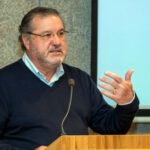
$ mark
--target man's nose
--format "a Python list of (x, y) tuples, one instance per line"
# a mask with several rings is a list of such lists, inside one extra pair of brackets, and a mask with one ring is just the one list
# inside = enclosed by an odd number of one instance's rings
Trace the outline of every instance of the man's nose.
[(51, 41), (50, 41), (52, 45), (60, 45), (60, 38), (56, 35), (58, 34), (54, 34), (52, 38), (51, 37)]

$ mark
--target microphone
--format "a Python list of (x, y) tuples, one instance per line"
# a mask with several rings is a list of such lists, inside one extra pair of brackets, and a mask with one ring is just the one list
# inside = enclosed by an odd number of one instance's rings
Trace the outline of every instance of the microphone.
[(67, 135), (63, 127), (64, 125), (64, 123), (66, 119), (67, 118), (70, 111), (72, 101), (73, 89), (73, 88), (75, 84), (75, 80), (71, 78), (68, 80), (68, 84), (70, 88), (70, 96), (68, 108), (67, 112), (64, 117), (61, 124), (61, 135)]
[(70, 87), (75, 85), (75, 80), (71, 78), (68, 80), (68, 83)]

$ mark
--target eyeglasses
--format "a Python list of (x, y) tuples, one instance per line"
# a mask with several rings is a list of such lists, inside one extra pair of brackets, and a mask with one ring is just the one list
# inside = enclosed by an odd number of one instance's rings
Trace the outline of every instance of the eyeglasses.
[[(44, 40), (48, 40), (53, 38), (55, 35), (55, 33), (48, 33), (38, 34), (30, 32), (25, 32), (28, 34), (35, 35), (33, 36), (38, 36), (44, 39)], [(56, 33), (56, 34), (59, 39), (63, 39), (65, 37), (66, 33), (70, 33), (69, 32), (65, 30), (61, 30)]]

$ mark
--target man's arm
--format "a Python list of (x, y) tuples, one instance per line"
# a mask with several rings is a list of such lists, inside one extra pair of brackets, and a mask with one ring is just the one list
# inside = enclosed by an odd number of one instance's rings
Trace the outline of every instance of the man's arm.
[(3, 136), (6, 129), (5, 129), (7, 122), (9, 114), (8, 111), (8, 105), (6, 101), (7, 100), (3, 98), (6, 96), (2, 95), (2, 90), (0, 90), (1, 91), (0, 96), (0, 115), (1, 113), (0, 118), (0, 150), (27, 150), (25, 149), (24, 149), (12, 146), (13, 145), (8, 144), (3, 141)]
[(8, 144), (6, 144), (2, 142), (0, 142), (0, 150), (28, 150), (26, 149), (18, 148)]
[[(0, 150), (28, 150), (26, 149), (19, 148), (9, 145), (10, 144), (5, 144), (2, 142), (0, 142)], [(35, 149), (33, 150), (46, 150), (47, 146), (40, 146)]]
[[(95, 132), (97, 132), (101, 134), (124, 134), (127, 132), (131, 125), (133, 119), (138, 109), (139, 103), (138, 99), (136, 95), (133, 91), (131, 80), (131, 76), (133, 72), (133, 70), (129, 70), (131, 71), (128, 71), (124, 80), (119, 76), (115, 74), (110, 72), (107, 72), (104, 74), (110, 78), (102, 77), (99, 79), (105, 83), (100, 83), (100, 87), (104, 88), (102, 89), (100, 93), (96, 86), (93, 85), (95, 84), (91, 82), (91, 95), (92, 105), (91, 116), (90, 120), (89, 125)], [(117, 104), (118, 105), (114, 108), (106, 103), (104, 99), (103, 98), (102, 94), (114, 100)]]

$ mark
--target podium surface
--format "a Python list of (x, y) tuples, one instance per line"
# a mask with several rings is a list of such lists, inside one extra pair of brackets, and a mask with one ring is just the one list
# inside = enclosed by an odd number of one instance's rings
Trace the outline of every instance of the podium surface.
[(46, 150), (92, 150), (109, 149), (146, 149), (150, 149), (150, 135), (92, 135), (82, 136), (78, 135), (76, 136), (62, 136), (57, 139), (51, 144), (50, 144)]

